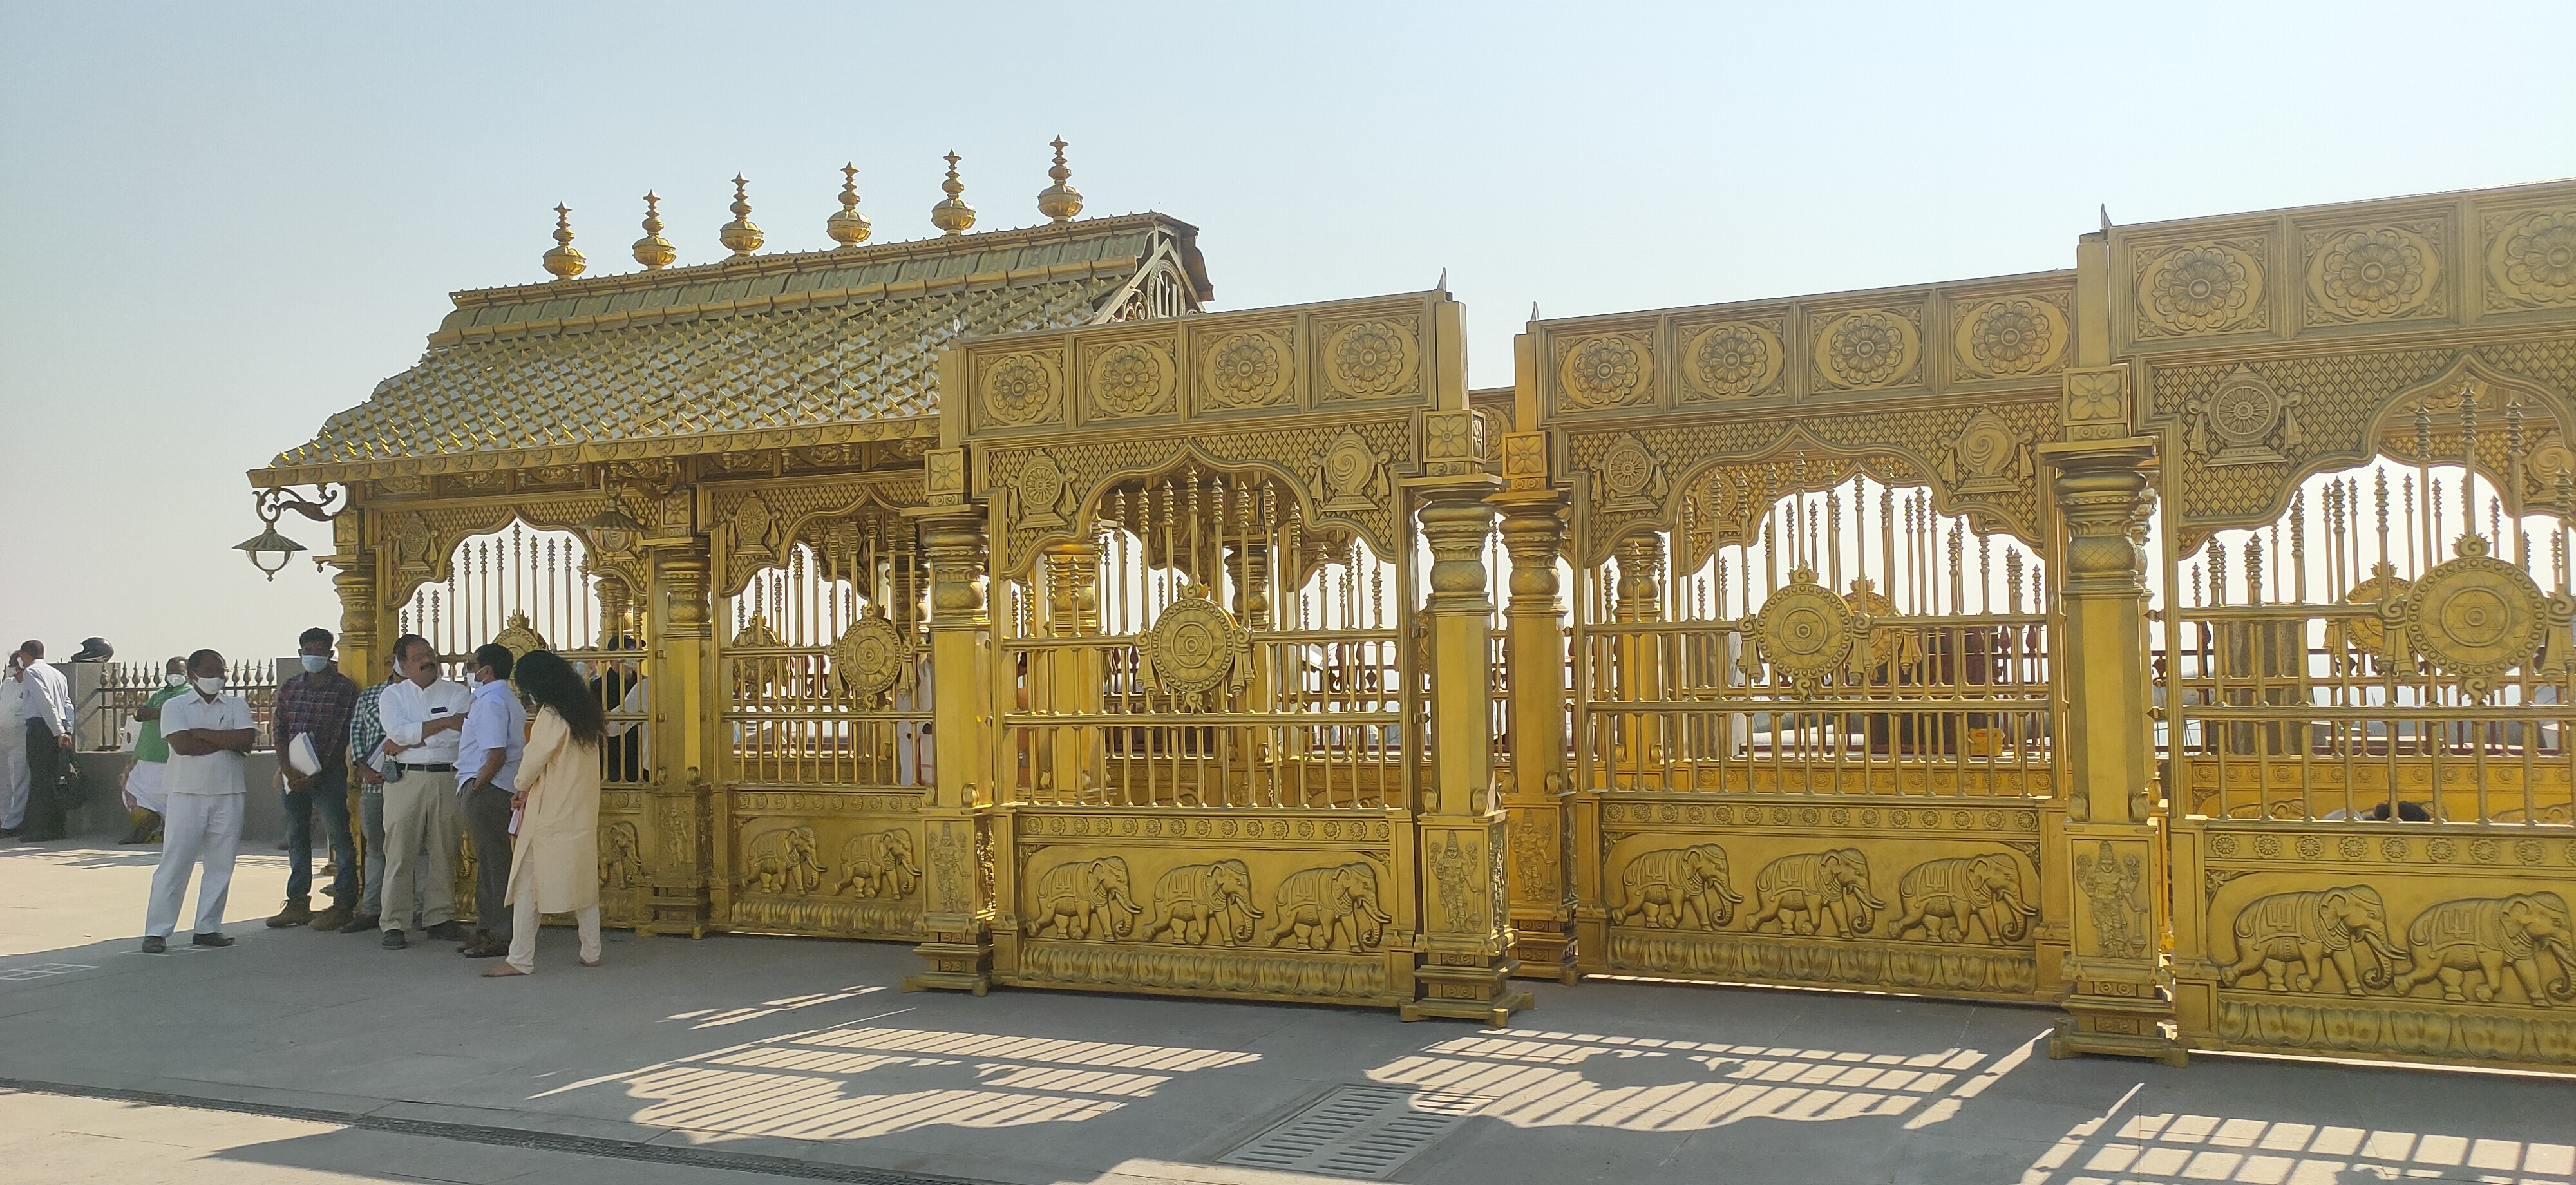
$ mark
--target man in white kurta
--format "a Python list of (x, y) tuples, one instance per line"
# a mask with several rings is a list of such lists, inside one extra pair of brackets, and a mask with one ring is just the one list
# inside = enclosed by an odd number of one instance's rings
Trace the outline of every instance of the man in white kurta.
[(163, 849), (153, 877), (147, 909), (144, 953), (162, 953), (177, 923), (192, 871), (202, 866), (193, 945), (223, 948), (235, 941), (220, 932), (241, 833), (246, 792), (246, 756), (258, 737), (246, 699), (225, 693), (225, 659), (211, 650), (200, 650), (189, 658), (190, 691), (162, 705), (162, 738), (171, 751), (163, 776), (167, 799)]

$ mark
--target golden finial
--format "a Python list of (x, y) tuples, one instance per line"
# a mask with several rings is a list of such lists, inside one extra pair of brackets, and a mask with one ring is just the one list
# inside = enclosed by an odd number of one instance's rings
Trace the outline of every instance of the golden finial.
[(844, 163), (845, 184), (838, 198), (842, 209), (827, 220), (827, 234), (843, 247), (853, 247), (866, 241), (872, 233), (869, 219), (857, 210), (860, 199), (855, 186), (855, 163)]
[(674, 245), (660, 234), (665, 224), (658, 218), (658, 196), (650, 191), (643, 197), (647, 204), (647, 213), (641, 224), (646, 234), (634, 242), (632, 249), (634, 259), (648, 270), (658, 270), (668, 266), (677, 259)]
[(932, 208), (931, 219), (935, 227), (947, 235), (958, 235), (971, 228), (976, 218), (974, 207), (962, 200), (963, 185), (956, 167), (961, 159), (953, 150), (944, 157), (948, 164), (947, 176), (941, 187), (947, 196)]
[(742, 258), (757, 250), (764, 241), (764, 234), (757, 225), (749, 221), (751, 210), (746, 194), (747, 180), (739, 174), (733, 180), (736, 190), (735, 197), (729, 208), (736, 218), (720, 228), (719, 237), (722, 244), (734, 252), (734, 258)]
[(1080, 192), (1066, 183), (1070, 176), (1064, 151), (1068, 144), (1059, 136), (1050, 143), (1054, 151), (1053, 164), (1047, 174), (1055, 183), (1038, 195), (1038, 205), (1041, 213), (1056, 223), (1067, 222), (1080, 213), (1084, 205)]
[(582, 273), (586, 267), (584, 256), (570, 245), (575, 236), (569, 226), (567, 206), (560, 204), (555, 209), (558, 215), (558, 224), (552, 235), (558, 245), (544, 253), (542, 260), (545, 269), (558, 279), (569, 279)]

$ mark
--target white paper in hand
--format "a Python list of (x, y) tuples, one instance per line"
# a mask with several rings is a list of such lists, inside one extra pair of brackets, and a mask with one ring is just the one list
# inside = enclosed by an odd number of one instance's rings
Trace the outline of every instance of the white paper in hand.
[(288, 762), (300, 776), (312, 776), (318, 774), (322, 767), (309, 734), (299, 733), (292, 738), (288, 748)]

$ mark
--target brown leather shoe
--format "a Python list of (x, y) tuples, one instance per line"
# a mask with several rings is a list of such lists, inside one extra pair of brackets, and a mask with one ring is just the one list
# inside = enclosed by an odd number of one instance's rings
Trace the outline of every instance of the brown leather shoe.
[(315, 917), (309, 907), (309, 898), (289, 898), (281, 912), (269, 919), (266, 924), (268, 928), (282, 928), (309, 925)]
[(310, 923), (311, 927), (318, 930), (334, 931), (351, 921), (352, 909), (346, 906), (336, 905), (315, 915)]

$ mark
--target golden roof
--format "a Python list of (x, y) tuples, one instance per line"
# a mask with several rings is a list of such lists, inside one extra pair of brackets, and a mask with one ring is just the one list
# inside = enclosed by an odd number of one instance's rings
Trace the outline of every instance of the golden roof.
[(1159, 259), (1181, 268), (1200, 301), (1212, 297), (1192, 226), (1159, 214), (1144, 214), (934, 239), (744, 257), (709, 264), (460, 292), (418, 364), (380, 383), (365, 403), (330, 417), (316, 437), (250, 475), (260, 485), (350, 480), (429, 470), (556, 465), (628, 455), (642, 441), (662, 455), (935, 435), (937, 355), (956, 338), (1074, 326), (1109, 319), (1132, 284)]

